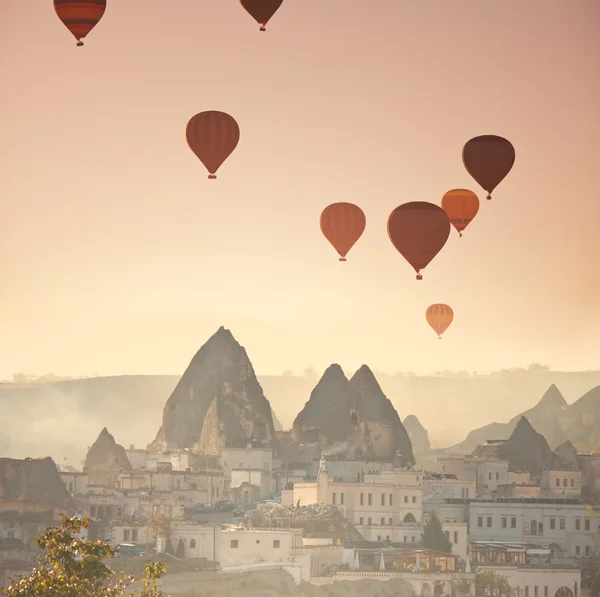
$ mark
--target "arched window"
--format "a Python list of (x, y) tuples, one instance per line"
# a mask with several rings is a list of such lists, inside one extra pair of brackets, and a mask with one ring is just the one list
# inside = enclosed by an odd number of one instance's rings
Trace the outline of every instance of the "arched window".
[(195, 539), (191, 539), (189, 545), (190, 548), (192, 549), (196, 548), (196, 543)]
[(417, 521), (412, 513), (407, 513), (409, 514), (406, 514), (403, 520), (403, 522), (408, 523), (413, 523)]

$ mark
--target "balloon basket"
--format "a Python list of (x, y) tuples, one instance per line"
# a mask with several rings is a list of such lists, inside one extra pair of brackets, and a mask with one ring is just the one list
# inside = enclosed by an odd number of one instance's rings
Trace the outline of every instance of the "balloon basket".
[(491, 200), (492, 198), (491, 194), (488, 194), (486, 197), (487, 200)]
[(218, 177), (214, 174), (209, 174), (208, 179), (215, 179)]
[(77, 47), (81, 47), (85, 45), (84, 44), (82, 41), (78, 41), (77, 45), (76, 43)]
[(348, 260), (344, 257), (340, 257), (339, 260), (341, 262), (345, 262)]
[(263, 32), (267, 30), (266, 29), (264, 26), (261, 26), (259, 30)]
[(422, 280), (423, 278), (421, 274), (417, 274), (416, 277), (417, 280)]

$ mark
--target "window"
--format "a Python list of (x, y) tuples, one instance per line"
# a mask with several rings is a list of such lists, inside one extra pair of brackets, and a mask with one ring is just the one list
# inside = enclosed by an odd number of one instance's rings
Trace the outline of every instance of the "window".
[(360, 495), (360, 504), (361, 506), (364, 505), (364, 495), (362, 492)]
[(385, 506), (385, 494), (381, 494), (381, 506)]
[(575, 522), (575, 526), (576, 530), (580, 530), (581, 528), (581, 519), (576, 519)]
[(580, 546), (576, 546), (575, 551), (575, 553), (576, 557), (580, 556)]
[(416, 481), (419, 482), (420, 478), (417, 474)]
[(195, 549), (196, 547), (196, 541), (195, 539), (191, 539), (189, 545), (189, 546), (191, 549)]
[(447, 468), (446, 465), (443, 465), (442, 468), (444, 473), (447, 472)]
[(273, 548), (276, 549), (280, 548), (280, 540), (273, 540)]
[(337, 503), (337, 494), (334, 492), (332, 495), (332, 501), (333, 505), (336, 505)]
[(393, 494), (389, 494), (389, 506), (392, 506), (393, 504)]
[(589, 519), (585, 519), (585, 530), (588, 531), (590, 530), (590, 521)]
[(574, 488), (575, 484), (574, 485), (574, 481), (573, 477), (570, 481), (570, 487), (573, 488)]
[(542, 535), (543, 533), (544, 527), (543, 523), (539, 523), (538, 526), (538, 534)]
[(368, 504), (369, 506), (372, 505), (372, 495), (370, 492), (368, 495)]
[(454, 531), (454, 543), (457, 544), (458, 542), (458, 532), (456, 531)]
[(529, 523), (528, 521), (524, 521), (524, 534), (529, 534)]
[(556, 487), (560, 487), (560, 479), (557, 478), (556, 481)]
[(385, 518), (383, 517), (381, 517), (381, 526), (385, 526)]
[(344, 493), (340, 493), (340, 504), (343, 505), (344, 505), (345, 501), (345, 495)]
[(544, 589), (544, 597), (548, 597), (549, 596), (548, 587), (549, 586), (545, 586)]
[(386, 535), (386, 541), (389, 542), (391, 541), (391, 539), (389, 535)]
[(124, 542), (129, 542), (130, 536), (130, 531), (129, 529), (125, 529), (123, 534), (124, 540)]
[(563, 487), (566, 488), (567, 486), (567, 479), (565, 479), (567, 478), (563, 479)]
[(565, 519), (563, 518), (561, 518), (559, 522), (559, 526), (560, 530), (565, 530)]
[(525, 597), (529, 597), (529, 588), (527, 585), (525, 588)]
[(550, 529), (553, 530), (556, 528), (556, 520), (555, 518), (551, 518), (550, 521)]
[(477, 520), (477, 526), (481, 528), (482, 526), (483, 528), (483, 517), (479, 516)]
[(412, 497), (412, 503), (416, 503), (416, 497), (414, 494)]
[(191, 490), (197, 490), (197, 483), (191, 483)]
[(230, 545), (231, 548), (233, 549), (238, 548), (238, 540), (231, 540)]
[(586, 546), (585, 547), (585, 554), (586, 556), (590, 556), (590, 546), (588, 545)]
[(535, 586), (534, 589), (534, 597), (538, 597), (539, 593), (538, 592), (538, 586)]
[(507, 528), (507, 517), (502, 517), (501, 520), (501, 527), (503, 528)]
[(389, 519), (389, 525), (392, 526), (393, 524), (393, 519), (391, 516)]
[(489, 516), (487, 518), (487, 527), (490, 528), (492, 527), (492, 518), (493, 517)]
[(133, 529), (131, 532), (131, 538), (133, 543), (137, 543), (138, 541), (138, 531), (137, 529)]
[(492, 480), (492, 474), (490, 471), (488, 474), (488, 479), (491, 480)]
[(415, 538), (413, 535), (411, 538), (411, 544), (414, 544), (415, 542)]
[(361, 517), (359, 519), (359, 524), (362, 525), (364, 524), (364, 519), (365, 518)]
[(408, 497), (406, 494), (404, 497), (404, 502), (407, 503), (408, 503)]
[(499, 478), (499, 474), (500, 473), (496, 472), (495, 477), (495, 478), (498, 482)]
[(469, 498), (469, 488), (466, 488), (465, 493), (465, 497), (468, 498)]
[(90, 508), (90, 515), (93, 517), (97, 516), (96, 515), (96, 506), (92, 505)]
[(372, 524), (372, 519), (370, 516), (368, 519), (368, 526), (371, 526)]
[(408, 538), (409, 537), (405, 536), (403, 538), (403, 543), (406, 544), (408, 543)]

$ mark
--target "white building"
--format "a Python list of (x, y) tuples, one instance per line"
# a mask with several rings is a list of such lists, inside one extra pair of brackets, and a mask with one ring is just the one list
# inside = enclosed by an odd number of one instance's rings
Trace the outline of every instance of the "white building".
[(582, 481), (582, 476), (581, 471), (565, 470), (543, 470), (540, 484), (545, 495), (550, 496), (573, 498), (581, 495)]
[(476, 490), (478, 494), (486, 493), (490, 493), (496, 490), (499, 485), (504, 485), (508, 483), (508, 462), (494, 457), (480, 457), (462, 455), (456, 456), (438, 457), (438, 473), (454, 474), (459, 480), (476, 482)]
[(423, 510), (424, 514), (436, 513), (439, 518), (440, 514), (440, 507), (444, 504), (446, 499), (467, 499), (476, 497), (476, 481), (459, 480), (455, 474), (433, 473), (425, 473), (423, 480)]

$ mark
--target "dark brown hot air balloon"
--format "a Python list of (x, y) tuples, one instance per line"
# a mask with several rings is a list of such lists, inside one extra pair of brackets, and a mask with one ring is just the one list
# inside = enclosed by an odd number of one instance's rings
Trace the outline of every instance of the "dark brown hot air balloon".
[(444, 246), (450, 234), (450, 220), (446, 212), (440, 207), (428, 202), (408, 202), (394, 209), (389, 217), (387, 226), (389, 238), (394, 246), (417, 272), (417, 280), (423, 279), (420, 271), (428, 265)]
[(260, 31), (266, 31), (265, 26), (282, 4), (283, 0), (240, 0), (240, 3), (245, 10), (257, 21), (260, 26)]
[(438, 339), (442, 339), (442, 335), (452, 322), (454, 316), (452, 308), (445, 304), (432, 304), (426, 311), (426, 320), (432, 328), (438, 335)]
[(193, 116), (188, 123), (186, 129), (186, 136), (189, 147), (208, 170), (210, 179), (217, 179), (216, 173), (219, 168), (234, 150), (238, 144), (240, 136), (240, 129), (234, 118), (228, 114), (218, 111), (205, 111)]
[(461, 189), (454, 189), (446, 192), (442, 199), (441, 206), (448, 215), (451, 223), (462, 238), (462, 231), (463, 231), (478, 213), (479, 207), (479, 200), (476, 194), (469, 190)]
[(346, 256), (349, 251), (362, 235), (366, 226), (366, 218), (364, 213), (361, 208), (351, 203), (343, 202), (339, 202), (330, 205), (323, 210), (320, 217), (320, 225), (322, 233), (333, 246), (340, 255), (339, 261), (346, 262)]
[(106, 9), (106, 0), (54, 0), (54, 6), (56, 14), (63, 23), (77, 40), (77, 46), (84, 46), (82, 40), (94, 28), (101, 19)]
[(512, 144), (504, 138), (493, 135), (482, 135), (469, 140), (464, 146), (462, 155), (465, 168), (481, 187), (488, 193), (487, 198), (490, 201), (492, 192), (511, 170), (515, 161), (515, 150)]

